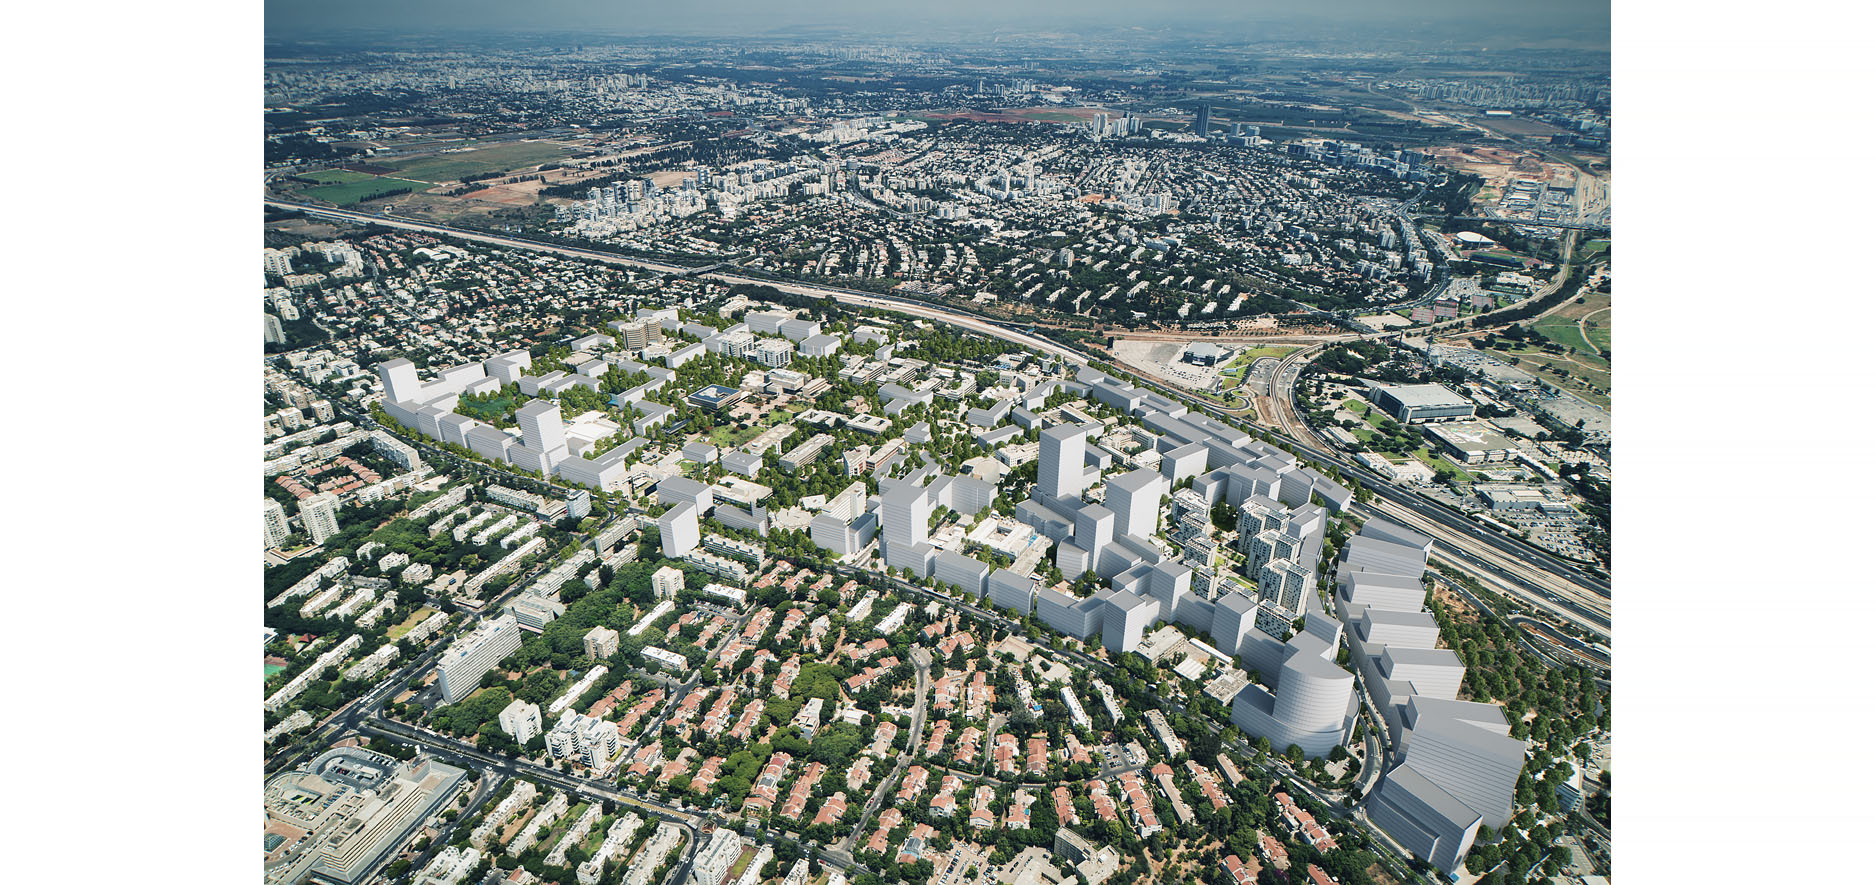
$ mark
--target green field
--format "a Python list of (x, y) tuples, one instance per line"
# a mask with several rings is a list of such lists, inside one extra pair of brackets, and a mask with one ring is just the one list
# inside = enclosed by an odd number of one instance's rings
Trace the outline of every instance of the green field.
[(390, 628), (386, 634), (387, 638), (393, 641), (397, 640), (408, 633), (424, 620), (428, 618), (435, 611), (426, 606), (422, 606), (401, 624)]
[(1594, 351), (1583, 337), (1575, 319), (1566, 317), (1559, 313), (1545, 318), (1532, 325), (1532, 330), (1561, 345), (1574, 348), (1579, 358), (1592, 356)]
[(336, 169), (316, 172), (310, 172), (297, 175), (296, 177), (308, 179), (324, 185), (376, 180), (376, 176), (364, 173)]
[(285, 665), (264, 664), (265, 678), (270, 678), (277, 673), (287, 669)]
[(1560, 380), (1553, 372), (1537, 372), (1537, 367), (1548, 366), (1563, 372), (1567, 377), (1562, 386), (1605, 408), (1610, 405), (1606, 391), (1611, 390), (1611, 368), (1609, 360), (1597, 353), (1609, 350), (1612, 336), (1612, 317), (1610, 296), (1604, 293), (1588, 293), (1577, 303), (1572, 302), (1553, 314), (1529, 325), (1529, 329), (1560, 346), (1574, 349), (1574, 353), (1566, 355), (1547, 354), (1535, 349), (1502, 350), (1501, 353), (1518, 357), (1521, 362), (1520, 367), (1554, 383)]
[(363, 176), (363, 180), (350, 181), (308, 188), (302, 194), (341, 206), (352, 205), (374, 197), (402, 189), (418, 192), (428, 189), (431, 184), (421, 181), (382, 177)]
[(1474, 478), (1468, 471), (1441, 456), (1433, 454), (1426, 447), (1420, 447), (1411, 453), (1415, 458), (1436, 472), (1442, 468), (1448, 469), (1456, 473), (1458, 480), (1465, 482), (1471, 482)]
[(505, 172), (564, 159), (572, 152), (558, 145), (535, 142), (516, 142), (461, 152), (440, 154), (397, 162), (393, 164), (400, 174), (434, 183), (459, 180), (465, 176), (493, 172)]

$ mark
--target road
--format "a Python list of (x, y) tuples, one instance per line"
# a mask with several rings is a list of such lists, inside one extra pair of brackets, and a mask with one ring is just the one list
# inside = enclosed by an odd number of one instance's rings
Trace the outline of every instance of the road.
[[(1435, 502), (1428, 501), (1318, 446), (1308, 445), (1291, 437), (1289, 441), (1298, 455), (1341, 467), (1345, 475), (1355, 476), (1380, 495), (1418, 514), (1434, 538), (1477, 549), (1475, 556), (1493, 558), (1499, 568), (1533, 584), (1562, 582), (1581, 585), (1589, 595), (1608, 596), (1608, 583), (1538, 549), (1480, 526)], [(1089, 362), (1084, 354), (1010, 325), (908, 299), (828, 286), (788, 282), (717, 272), (698, 275), (729, 284), (765, 285), (804, 296), (829, 298), (847, 304), (896, 311), (1012, 342), (1081, 367)], [(643, 268), (663, 273), (688, 274), (689, 268), (591, 250), (402, 219), (272, 200), (266, 203), (277, 208), (302, 210), (308, 214), (451, 236), (492, 245), (533, 250)], [(1241, 417), (1178, 389), (1142, 376), (1142, 383), (1200, 410), (1225, 418)]]
[(657, 818), (672, 822), (686, 831), (686, 847), (682, 862), (686, 871), (699, 846), (699, 831), (706, 818), (681, 808), (623, 793), (600, 781), (568, 775), (540, 765), (506, 758), (479, 750), (467, 743), (380, 717), (362, 723), (358, 729), (363, 734), (422, 747), (434, 755), (476, 769), (509, 777), (525, 777), (566, 792), (570, 795), (585, 800), (607, 800), (622, 806), (630, 806)]
[[(836, 846), (836, 850), (850, 856), (852, 850), (888, 794), (897, 785), (914, 753), (905, 752), (886, 778), (882, 779), (851, 833)], [(913, 646), (910, 656), (916, 668), (916, 681), (917, 699), (914, 706), (908, 748), (915, 748), (921, 745), (926, 716), (927, 700), (930, 691), (929, 668), (931, 660), (930, 653), (921, 646)]]

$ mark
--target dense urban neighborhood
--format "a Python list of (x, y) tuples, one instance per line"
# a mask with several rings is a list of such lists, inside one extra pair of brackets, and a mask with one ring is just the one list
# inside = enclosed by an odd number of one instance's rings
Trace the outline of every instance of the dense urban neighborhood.
[(1444, 54), (1385, 47), (1375, 55), (1165, 46), (1108, 36), (1048, 59), (1015, 46), (626, 41), (430, 52), (390, 46), (269, 45), (263, 302), (265, 873), (268, 884), (976, 885), (1606, 883), (1610, 870), (1610, 302), (1606, 54), (1525, 50), (1531, 75), (1486, 74)]

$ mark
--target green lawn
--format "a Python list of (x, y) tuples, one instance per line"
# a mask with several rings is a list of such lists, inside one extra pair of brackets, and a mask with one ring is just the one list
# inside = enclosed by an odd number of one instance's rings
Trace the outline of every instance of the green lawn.
[(426, 606), (421, 607), (402, 623), (389, 629), (386, 635), (388, 639), (394, 641), (401, 638), (430, 616), (434, 611)]
[(592, 829), (579, 845), (580, 849), (590, 856), (603, 842), (606, 836), (606, 831), (614, 820), (613, 816), (602, 816), (595, 824)]
[(1243, 359), (1248, 363), (1264, 357), (1283, 358), (1299, 348), (1292, 346), (1262, 346), (1245, 351), (1239, 355), (1238, 359)]
[(729, 872), (729, 879), (733, 880), (740, 876), (744, 870), (748, 867), (756, 853), (755, 849), (745, 848)]
[(1422, 446), (1411, 453), (1415, 458), (1425, 464), (1436, 472), (1442, 468), (1449, 469), (1456, 473), (1458, 480), (1468, 482), (1473, 481), (1474, 477), (1466, 470), (1442, 457), (1432, 453)]
[(517, 142), (453, 153), (443, 153), (394, 163), (400, 174), (430, 182), (458, 181), (465, 176), (493, 172), (506, 172), (564, 159), (572, 152), (558, 145), (536, 142)]
[(296, 177), (309, 179), (322, 184), (335, 184), (374, 180), (378, 176), (346, 170), (328, 170), (316, 172), (310, 172), (297, 175)]
[(1561, 345), (1575, 348), (1579, 356), (1592, 356), (1593, 351), (1581, 335), (1576, 319), (1563, 317), (1559, 313), (1540, 320), (1532, 326), (1532, 330)]
[(418, 192), (428, 189), (431, 184), (421, 181), (383, 177), (368, 177), (364, 180), (351, 181), (308, 188), (302, 194), (342, 206), (353, 205), (368, 199), (402, 189)]

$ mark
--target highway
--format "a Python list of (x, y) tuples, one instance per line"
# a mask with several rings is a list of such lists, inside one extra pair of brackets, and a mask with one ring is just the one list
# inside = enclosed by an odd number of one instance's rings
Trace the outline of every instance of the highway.
[[(1288, 442), (1295, 453), (1324, 464), (1333, 464), (1392, 503), (1416, 514), (1422, 531), (1473, 558), (1487, 561), (1514, 580), (1545, 588), (1554, 593), (1607, 598), (1609, 583), (1547, 553), (1479, 525), (1448, 508), (1393, 485), (1390, 481), (1317, 446), (1305, 444), (1288, 432), (1271, 434)], [(710, 271), (699, 276), (731, 284), (763, 285), (804, 296), (830, 298), (842, 303), (900, 312), (1015, 343), (1080, 366), (1088, 364), (1088, 358), (1078, 351), (1010, 325), (918, 301), (837, 287), (781, 281)], [(690, 268), (581, 248), (370, 214), (269, 200), (269, 206), (349, 221), (447, 235), (492, 245), (533, 250), (643, 268), (661, 273), (687, 274)], [(1140, 382), (1194, 408), (1228, 420), (1240, 417), (1184, 391), (1142, 376)], [(1296, 364), (1288, 377), (1280, 373), (1276, 382), (1279, 386), (1300, 368)], [(1536, 599), (1529, 591), (1515, 590), (1521, 595)]]

